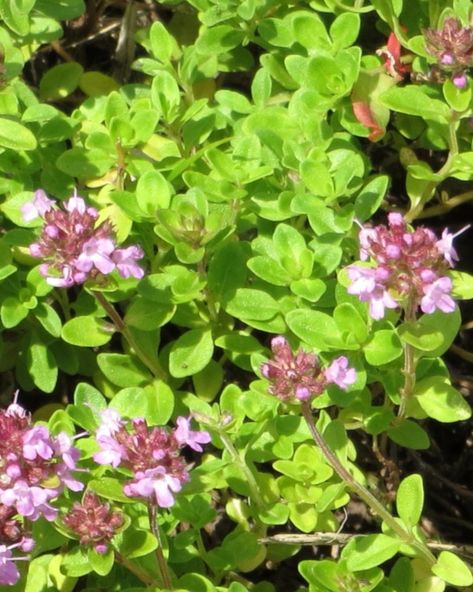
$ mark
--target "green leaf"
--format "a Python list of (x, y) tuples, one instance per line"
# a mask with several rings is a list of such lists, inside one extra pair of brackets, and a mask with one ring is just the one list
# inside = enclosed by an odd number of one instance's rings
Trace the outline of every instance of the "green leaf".
[(151, 381), (151, 376), (145, 366), (139, 361), (129, 355), (110, 353), (102, 353), (97, 356), (97, 362), (100, 369), (107, 379), (113, 384), (122, 388), (134, 386), (143, 386)]
[(103, 410), (106, 408), (106, 401), (104, 397), (101, 392), (94, 387), (87, 383), (79, 383), (76, 387), (74, 394), (74, 403), (79, 406), (81, 405), (85, 405), (90, 407), (96, 411)]
[(403, 352), (403, 348), (398, 336), (394, 330), (377, 330), (374, 334), (370, 341), (365, 345), (363, 349), (366, 360), (373, 366), (379, 366), (390, 362), (400, 357)]
[(254, 102), (257, 107), (260, 108), (264, 107), (271, 96), (272, 86), (271, 78), (267, 70), (261, 67), (256, 73), (253, 79), (251, 86), (251, 94)]
[(159, 208), (168, 208), (170, 204), (171, 194), (169, 185), (163, 175), (158, 171), (152, 170), (144, 173), (139, 179), (136, 188), (136, 199), (141, 210), (149, 216), (155, 216)]
[(368, 329), (366, 324), (361, 315), (355, 307), (355, 306), (349, 303), (341, 303), (334, 309), (333, 317), (339, 329), (342, 333), (346, 333), (353, 336), (358, 343), (363, 344), (368, 337)]
[(0, 317), (3, 325), (6, 329), (15, 327), (23, 320), (27, 317), (30, 311), (27, 307), (14, 296), (8, 296), (2, 303), (0, 309)]
[(47, 345), (43, 343), (39, 335), (35, 331), (31, 335), (30, 342), (27, 353), (27, 367), (34, 384), (41, 390), (47, 393), (51, 393), (55, 388), (58, 374), (58, 370), (55, 358), (51, 350)]
[(359, 536), (355, 537), (347, 544), (342, 553), (342, 557), (346, 562), (348, 569), (354, 572), (365, 570), (380, 565), (395, 555), (399, 550), (402, 542), (383, 534), (374, 534), (376, 535)]
[(387, 175), (378, 175), (370, 180), (360, 191), (356, 198), (355, 205), (355, 212), (356, 216), (360, 222), (364, 222), (372, 217), (373, 214), (377, 211), (383, 200), (389, 185), (390, 180)]
[(301, 339), (318, 350), (327, 350), (340, 348), (341, 342), (341, 334), (334, 319), (328, 314), (307, 309), (297, 309), (289, 312), (286, 316), (286, 321), (290, 329)]
[(227, 301), (226, 308), (227, 313), (240, 319), (246, 319), (262, 321), (272, 319), (279, 311), (279, 304), (267, 293), (259, 290), (244, 288), (240, 288), (235, 291), (233, 296)]
[(76, 546), (63, 555), (61, 565), (62, 572), (71, 577), (80, 577), (91, 572), (92, 570), (87, 554), (87, 550), (81, 546)]
[(333, 41), (334, 49), (338, 50), (354, 44), (358, 36), (360, 29), (360, 18), (358, 14), (349, 12), (343, 12), (338, 15), (331, 25), (329, 31)]
[(169, 420), (172, 414), (174, 407), (174, 395), (172, 389), (162, 381), (156, 380), (144, 388), (140, 387), (132, 387), (124, 388), (117, 393), (111, 401), (110, 406), (118, 411), (121, 416), (132, 419), (136, 417), (144, 417), (149, 425), (165, 425)]
[(430, 417), (439, 421), (447, 423), (464, 420), (471, 417), (471, 409), (469, 405), (462, 394), (445, 381), (445, 377), (441, 376), (433, 376), (417, 382), (414, 392), (414, 395), (421, 408)]
[(448, 551), (442, 551), (439, 555), (436, 563), (432, 568), (433, 573), (453, 586), (470, 586), (473, 582), (473, 576), (471, 570), (466, 563), (462, 561), (459, 557)]
[(243, 31), (234, 29), (234, 28), (228, 25), (217, 25), (206, 30), (200, 35), (195, 44), (195, 50), (198, 54), (205, 55), (217, 55), (228, 51), (240, 45), (244, 35)]
[(399, 486), (396, 497), (396, 506), (399, 517), (403, 520), (404, 524), (409, 527), (414, 527), (418, 522), (421, 516), (424, 502), (424, 494), (422, 477), (417, 474), (412, 474), (402, 480)]
[(0, 0), (0, 14), (1, 18), (9, 28), (19, 35), (24, 36), (28, 34), (30, 25), (29, 14), (35, 4), (35, 0)]
[(145, 298), (135, 297), (127, 309), (124, 320), (127, 325), (134, 327), (143, 331), (152, 331), (166, 324), (171, 319), (175, 312), (176, 306), (168, 302), (153, 301)]
[(68, 62), (67, 63), (56, 65), (46, 71), (45, 75), (41, 79), (39, 87), (41, 100), (46, 101), (50, 100), (55, 101), (69, 96), (78, 86), (83, 73), (83, 68), (78, 62)]
[(100, 479), (94, 479), (89, 482), (87, 487), (102, 497), (109, 500), (125, 503), (135, 503), (133, 499), (127, 496), (123, 492), (123, 483), (119, 479), (101, 476)]
[(153, 56), (164, 64), (168, 63), (171, 57), (176, 44), (173, 38), (162, 23), (157, 21), (152, 24), (149, 32), (151, 52)]
[(429, 448), (430, 444), (430, 440), (428, 434), (423, 428), (413, 421), (406, 419), (400, 425), (388, 429), (386, 433), (390, 439), (401, 446), (417, 450), (424, 450)]
[(34, 5), (35, 9), (46, 15), (59, 21), (72, 20), (84, 14), (85, 10), (84, 0), (36, 0)]
[(380, 102), (385, 106), (394, 111), (437, 121), (449, 121), (451, 114), (449, 107), (441, 100), (432, 98), (428, 93), (427, 87), (410, 85), (403, 87), (396, 86), (383, 93), (379, 98)]
[(292, 22), (294, 37), (302, 46), (308, 49), (325, 49), (330, 47), (330, 40), (324, 24), (322, 20), (317, 14), (306, 11), (297, 11), (291, 18)]
[(172, 345), (169, 360), (169, 367), (171, 375), (177, 378), (194, 375), (201, 370), (208, 364), (212, 357), (214, 347), (212, 337), (211, 331), (204, 329), (193, 329), (180, 336)]
[(113, 335), (114, 331), (113, 327), (108, 323), (98, 318), (90, 316), (78, 316), (66, 322), (63, 327), (61, 334), (63, 340), (70, 344), (82, 347), (98, 347), (109, 342)]
[(150, 553), (156, 549), (158, 545), (156, 538), (152, 533), (146, 531), (133, 528), (128, 528), (123, 532), (121, 541), (119, 547), (120, 554), (128, 559), (132, 559), (137, 557), (141, 557)]
[(464, 272), (456, 271), (450, 271), (449, 274), (452, 280), (452, 296), (457, 299), (461, 299), (464, 300), (473, 298), (473, 275)]
[(442, 87), (444, 98), (452, 109), (458, 112), (466, 111), (469, 107), (471, 101), (472, 93), (471, 89), (469, 86), (464, 89), (457, 88), (450, 78), (447, 78)]
[(113, 550), (109, 548), (106, 553), (101, 554), (96, 551), (92, 546), (88, 548), (87, 556), (91, 566), (95, 572), (102, 576), (106, 576), (111, 570), (114, 564), (114, 554)]
[(40, 302), (36, 308), (34, 312), (36, 317), (46, 331), (55, 337), (61, 337), (61, 328), (62, 324), (59, 316), (56, 312), (48, 303)]
[(62, 153), (56, 161), (56, 165), (61, 172), (73, 177), (83, 178), (100, 177), (110, 170), (116, 162), (116, 155), (110, 154), (102, 150), (94, 149), (87, 150), (80, 147), (75, 147)]
[(461, 316), (458, 307), (451, 313), (444, 313), (437, 310), (431, 314), (424, 314), (419, 320), (419, 325), (429, 331), (439, 331), (443, 336), (443, 343), (437, 348), (429, 352), (429, 357), (438, 357), (444, 354), (453, 342), (459, 331), (461, 324)]
[(160, 71), (154, 78), (151, 87), (151, 101), (154, 107), (156, 107), (162, 113), (165, 120), (171, 124), (177, 116), (181, 99), (178, 85), (174, 77), (169, 73), (165, 71)]
[(17, 151), (23, 150), (27, 151), (36, 149), (37, 145), (36, 139), (32, 132), (26, 127), (17, 122), (5, 117), (0, 117), (0, 147), (6, 148)]
[(443, 343), (444, 339), (443, 335), (440, 331), (426, 325), (420, 321), (406, 321), (399, 326), (397, 330), (401, 340), (413, 346), (419, 350), (429, 352), (439, 348)]
[(119, 90), (119, 85), (112, 77), (97, 71), (90, 71), (84, 73), (80, 78), (79, 85), (80, 89), (89, 97), (96, 97), (108, 95), (113, 91)]

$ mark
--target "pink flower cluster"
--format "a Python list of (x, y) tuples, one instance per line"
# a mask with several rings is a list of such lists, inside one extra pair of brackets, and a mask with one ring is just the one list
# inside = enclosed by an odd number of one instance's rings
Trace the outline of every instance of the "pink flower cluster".
[(352, 283), (348, 289), (349, 293), (358, 296), (361, 301), (369, 303), (369, 313), (374, 320), (383, 318), (386, 308), (394, 309), (400, 306), (411, 314), (420, 307), (423, 312), (428, 314), (438, 310), (448, 313), (455, 309), (455, 303), (450, 295), (452, 283), (446, 272), (459, 260), (452, 241), (459, 233), (452, 235), (445, 229), (440, 240), (430, 229), (419, 227), (413, 231), (409, 230), (401, 214), (391, 213), (388, 217), (388, 226), (363, 227), (359, 234), (360, 246), (360, 260), (370, 261), (374, 264), (371, 268), (353, 264), (346, 269)]
[(140, 278), (144, 275), (143, 269), (136, 262), (144, 256), (140, 247), (133, 245), (126, 248), (116, 248), (112, 226), (108, 220), (97, 225), (98, 213), (96, 209), (87, 206), (83, 198), (75, 195), (59, 205), (47, 197), (43, 190), (37, 190), (33, 202), (25, 204), (22, 208), (23, 219), (28, 222), (40, 216), (45, 222), (39, 240), (30, 246), (31, 255), (43, 259), (44, 263), (40, 267), (40, 271), (50, 285), (57, 287), (69, 287), (97, 277), (99, 274), (108, 275), (116, 269), (123, 278), (131, 277)]
[(283, 401), (289, 401), (294, 398), (302, 402), (310, 400), (324, 391), (328, 384), (334, 384), (344, 390), (356, 381), (356, 370), (348, 366), (348, 360), (345, 356), (337, 357), (327, 368), (322, 369), (318, 357), (314, 354), (300, 350), (294, 355), (285, 337), (279, 336), (272, 339), (271, 344), (273, 359), (263, 364), (261, 368), (263, 376), (270, 381), (269, 392)]
[(124, 485), (124, 492), (126, 496), (144, 498), (151, 503), (166, 508), (174, 505), (174, 494), (181, 490), (182, 486), (189, 478), (186, 462), (179, 452), (186, 445), (197, 451), (202, 452), (202, 445), (210, 441), (210, 435), (204, 431), (193, 431), (190, 427), (190, 419), (182, 417), (177, 418), (177, 428), (171, 431), (160, 427), (149, 427), (144, 419), (138, 418), (126, 423), (115, 410), (110, 408), (101, 413), (102, 422), (97, 431), (96, 438), (100, 451), (94, 454), (94, 460), (99, 464), (129, 469), (133, 474), (133, 478)]
[(63, 516), (62, 520), (65, 525), (73, 534), (79, 538), (80, 544), (87, 546), (93, 546), (96, 551), (101, 554), (106, 553), (108, 549), (110, 541), (124, 524), (124, 517), (122, 512), (112, 510), (109, 504), (101, 501), (99, 497), (93, 492), (87, 491), (84, 495), (81, 503), (75, 502), (72, 508), (67, 514)]
[(80, 453), (72, 444), (71, 438), (65, 432), (53, 437), (45, 426), (32, 426), (30, 416), (20, 405), (13, 403), (5, 410), (0, 410), (0, 584), (14, 584), (20, 575), (12, 561), (21, 558), (13, 558), (11, 550), (20, 547), (25, 553), (33, 549), (33, 540), (24, 532), (22, 524), (17, 516), (33, 522), (42, 516), (49, 521), (56, 519), (57, 511), (50, 503), (66, 487), (74, 491), (80, 491), (84, 486), (72, 476)]

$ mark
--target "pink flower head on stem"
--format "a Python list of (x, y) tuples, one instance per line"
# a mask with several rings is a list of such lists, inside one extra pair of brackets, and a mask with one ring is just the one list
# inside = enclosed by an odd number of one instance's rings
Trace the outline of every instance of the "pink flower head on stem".
[(421, 226), (411, 231), (400, 213), (391, 213), (388, 217), (388, 226), (363, 227), (360, 233), (360, 259), (370, 262), (371, 266), (367, 267), (355, 264), (348, 267), (347, 272), (351, 282), (347, 292), (357, 296), (361, 301), (369, 303), (369, 311), (372, 318), (377, 320), (384, 317), (386, 308), (394, 308), (401, 307), (412, 312), (419, 308), (425, 313), (431, 313), (438, 309), (444, 312), (453, 312), (455, 305), (450, 295), (452, 284), (446, 273), (458, 260), (458, 256), (453, 246), (453, 239), (468, 227), (455, 234), (451, 234), (445, 229), (440, 240), (428, 229)]
[(83, 488), (83, 484), (73, 478), (72, 473), (76, 468), (79, 452), (72, 444), (71, 438), (65, 432), (53, 437), (45, 426), (32, 426), (30, 415), (14, 401), (6, 410), (0, 410), (0, 542), (16, 542), (24, 535), (13, 518), (17, 514), (35, 522), (41, 516), (50, 521), (56, 519), (57, 511), (50, 503), (65, 487), (77, 491)]
[(174, 503), (174, 494), (178, 492), (189, 478), (186, 461), (179, 451), (185, 446), (189, 446), (194, 450), (202, 452), (201, 444), (210, 442), (210, 436), (205, 432), (190, 430), (190, 420), (182, 417), (178, 418), (178, 427), (172, 431), (161, 427), (150, 427), (144, 419), (138, 418), (130, 422), (123, 421), (115, 412), (111, 414), (107, 410), (101, 413), (103, 422), (97, 430), (96, 439), (100, 449), (93, 457), (98, 464), (110, 464), (114, 467), (123, 467), (132, 472), (132, 479), (125, 484), (124, 491), (125, 495), (144, 498), (160, 507), (171, 507)]
[(116, 269), (123, 278), (133, 277), (140, 279), (145, 273), (137, 263), (143, 256), (142, 250), (134, 245), (124, 248), (117, 248), (111, 223), (107, 221), (98, 224), (99, 215), (96, 209), (87, 206), (83, 198), (75, 194), (66, 201), (58, 204), (48, 198), (42, 190), (37, 190), (34, 201), (23, 206), (22, 210), (25, 222), (40, 216), (44, 221), (42, 232), (37, 242), (30, 245), (30, 254), (43, 260), (40, 271), (50, 285), (57, 287), (70, 287), (94, 278), (112, 273)]
[(329, 383), (336, 384), (344, 390), (357, 379), (355, 369), (348, 367), (348, 360), (344, 357), (338, 358), (325, 371), (321, 366), (317, 355), (300, 350), (294, 355), (285, 337), (279, 336), (272, 339), (271, 344), (273, 355), (272, 359), (261, 366), (261, 371), (264, 377), (268, 379), (270, 383), (269, 392), (285, 402), (295, 399), (302, 402), (308, 401), (322, 393)]

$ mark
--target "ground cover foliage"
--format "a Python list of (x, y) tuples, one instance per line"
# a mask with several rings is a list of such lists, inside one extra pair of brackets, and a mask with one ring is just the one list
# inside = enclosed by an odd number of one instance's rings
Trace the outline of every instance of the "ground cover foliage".
[[(473, 280), (459, 254), (473, 232), (466, 227), (473, 175), (472, 2), (464, 0), (180, 0), (131, 2), (91, 0), (0, 0), (0, 290), (2, 410), (0, 414), (0, 584), (26, 592), (114, 591), (267, 592), (439, 592), (472, 587), (473, 549), (468, 546), (471, 457), (469, 389), (468, 310), (462, 327), (459, 301), (473, 298)], [(450, 349), (457, 356), (451, 366), (442, 358)]]

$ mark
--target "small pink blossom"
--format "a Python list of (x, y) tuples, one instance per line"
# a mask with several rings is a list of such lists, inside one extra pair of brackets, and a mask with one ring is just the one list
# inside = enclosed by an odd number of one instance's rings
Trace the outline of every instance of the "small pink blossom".
[(23, 219), (25, 222), (29, 222), (39, 217), (43, 217), (49, 211), (50, 211), (55, 201), (49, 199), (46, 194), (41, 188), (35, 192), (35, 196), (32, 202), (28, 202), (23, 205), (21, 209)]
[(336, 384), (340, 389), (345, 390), (356, 381), (356, 373), (355, 369), (348, 366), (349, 362), (345, 356), (341, 356), (332, 361), (332, 363), (325, 370), (325, 376), (328, 382), (331, 383)]
[(452, 287), (452, 283), (449, 277), (443, 277), (436, 279), (432, 284), (427, 284), (424, 288), (424, 295), (421, 301), (421, 310), (426, 313), (429, 314), (438, 309), (446, 313), (452, 313), (455, 309), (455, 303), (450, 294)]
[(13, 506), (21, 516), (33, 521), (37, 520), (40, 516), (44, 516), (48, 521), (53, 521), (56, 517), (58, 511), (48, 503), (51, 499), (57, 497), (58, 493), (57, 489), (47, 489), (37, 486), (31, 486), (24, 480), (17, 480), (11, 488), (1, 491), (0, 489), (0, 502), (8, 506)]
[(181, 481), (177, 478), (167, 473), (163, 466), (159, 466), (143, 471), (138, 471), (135, 475), (132, 481), (125, 485), (124, 490), (125, 495), (132, 497), (140, 497), (153, 499), (159, 507), (166, 508), (171, 507), (174, 503), (175, 499), (173, 494), (179, 492), (182, 487)]
[(0, 585), (12, 586), (16, 584), (20, 577), (20, 574), (14, 562), (16, 560), (13, 557), (11, 549), (18, 545), (14, 545), (7, 547), (6, 545), (0, 544)]
[(51, 458), (53, 455), (53, 446), (51, 441), (49, 432), (45, 426), (35, 426), (25, 433), (23, 440), (23, 454), (26, 459), (33, 460), (38, 457), (46, 460)]
[(177, 428), (174, 431), (174, 436), (179, 444), (182, 446), (186, 445), (198, 452), (202, 452), (203, 450), (201, 444), (209, 443), (211, 439), (209, 433), (205, 431), (194, 431), (190, 429), (190, 418), (186, 418), (181, 416), (176, 419)]
[(137, 264), (137, 261), (143, 258), (144, 254), (142, 250), (137, 246), (133, 245), (123, 249), (117, 249), (113, 252), (112, 257), (113, 261), (122, 277), (126, 278), (133, 277), (139, 279), (143, 277), (144, 273), (143, 269)]

